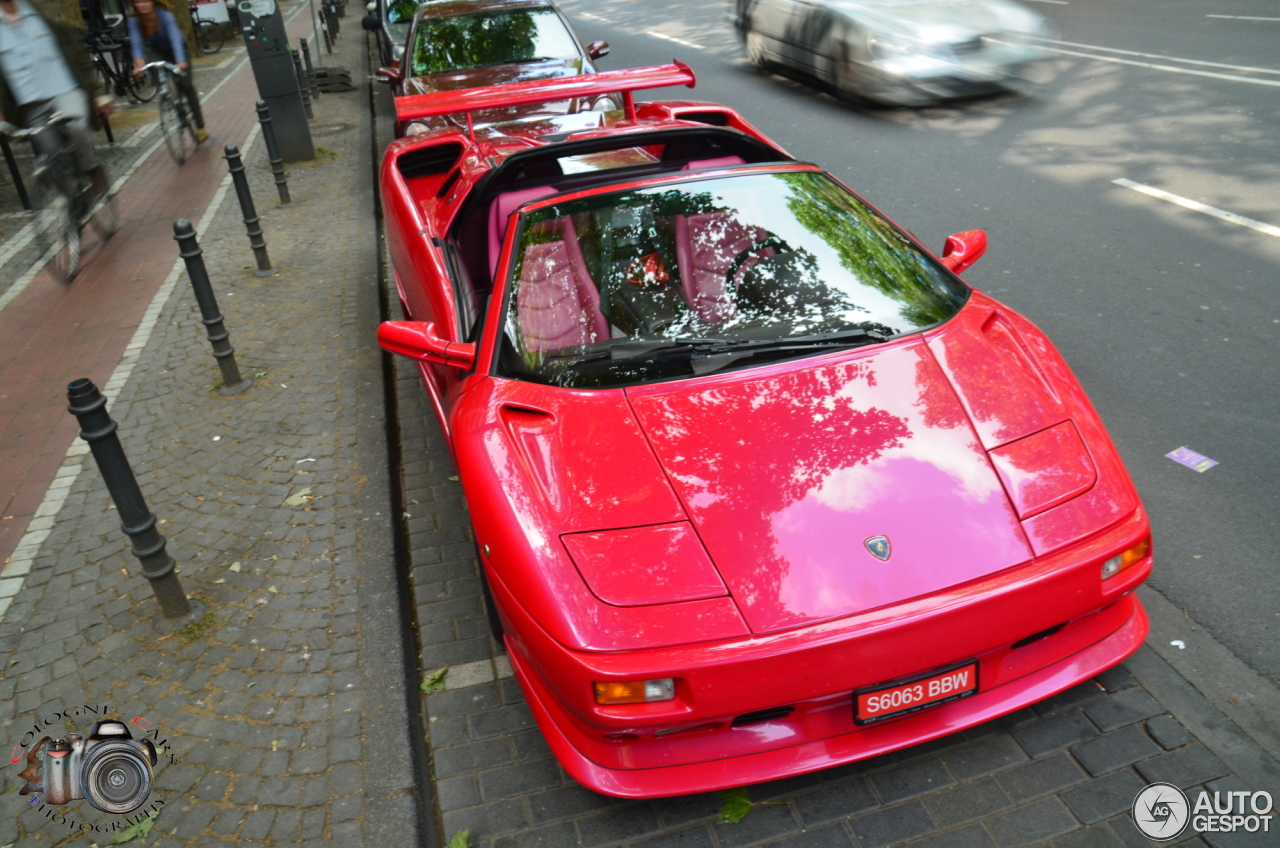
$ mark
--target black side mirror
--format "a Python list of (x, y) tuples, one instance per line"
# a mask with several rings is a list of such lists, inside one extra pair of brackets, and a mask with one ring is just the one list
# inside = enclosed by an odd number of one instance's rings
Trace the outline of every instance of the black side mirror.
[(587, 47), (587, 52), (590, 58), (594, 60), (600, 58), (609, 54), (610, 50), (608, 42), (604, 41), (591, 42)]
[(362, 28), (367, 31), (378, 31), (381, 27), (379, 19), (376, 14), (368, 14), (362, 18)]

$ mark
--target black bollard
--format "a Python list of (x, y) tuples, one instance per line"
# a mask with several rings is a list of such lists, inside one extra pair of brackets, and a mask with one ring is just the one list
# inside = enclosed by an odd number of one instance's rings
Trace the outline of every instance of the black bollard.
[(299, 38), (300, 48), (305, 70), (305, 74), (309, 87), (312, 100), (316, 102), (319, 98), (319, 90), (317, 84), (317, 78), (312, 62), (308, 44), (306, 38)]
[(176, 565), (166, 550), (166, 538), (156, 530), (156, 517), (148, 508), (117, 435), (117, 423), (112, 420), (106, 408), (106, 399), (90, 379), (79, 379), (68, 385), (69, 411), (78, 418), (81, 429), (80, 435), (88, 444), (120, 516), (122, 529), (132, 542), (132, 553), (142, 563), (142, 575), (150, 582), (160, 610), (154, 625), (163, 631), (179, 626), (186, 620), (197, 620), (204, 612), (204, 604), (188, 599), (175, 572)]
[(239, 393), (253, 385), (252, 379), (241, 376), (223, 319), (218, 306), (193, 227), (187, 219), (181, 218), (174, 222), (175, 239), (179, 245), (180, 256), (184, 260), (192, 286), (213, 351), (223, 377), (223, 385), (219, 391), (223, 394)]
[(238, 149), (235, 145), (229, 144), (225, 146), (225, 155), (241, 207), (244, 221), (258, 267), (254, 275), (261, 277), (277, 275), (279, 270), (272, 267), (268, 254), (262, 229), (251, 196), (244, 167)]
[(258, 100), (256, 106), (264, 141), (280, 199), (280, 206), (289, 207), (293, 205), (288, 188), (287, 177), (276, 143), (269, 109), (264, 100)]
[(310, 89), (301, 62), (300, 56), (298, 50), (292, 50), (291, 53), (299, 88), (302, 96), (305, 114), (309, 121), (315, 119), (310, 94)]
[(320, 28), (323, 38), (326, 50), (329, 54), (333, 54), (332, 40), (327, 23), (322, 14)]

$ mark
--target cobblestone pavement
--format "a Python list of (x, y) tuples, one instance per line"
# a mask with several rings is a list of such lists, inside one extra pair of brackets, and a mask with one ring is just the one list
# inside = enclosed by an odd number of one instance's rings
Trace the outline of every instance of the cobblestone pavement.
[[(413, 845), (422, 829), (414, 769), (416, 681), (406, 675), (405, 630), (394, 613), (400, 589), (392, 546), (381, 359), (371, 335), (379, 314), (368, 90), (324, 96), (317, 107), (320, 159), (291, 168), (292, 209), (279, 209), (260, 141), (247, 154), (251, 182), (278, 276), (257, 279), (235, 196), (224, 198), (201, 241), (242, 372), (256, 379), (251, 390), (225, 397), (214, 390), (218, 373), (184, 273), (168, 299), (161, 294), (158, 321), (111, 409), (128, 456), (177, 562), (186, 592), (209, 605), (206, 619), (163, 638), (149, 624), (156, 607), (95, 466), (74, 448), (58, 478), (70, 491), (0, 627), (0, 732), (8, 752), (40, 717), (83, 704), (108, 704), (127, 721), (141, 715), (173, 745), (173, 762), (162, 758), (153, 786), (164, 802), (150, 835), (131, 844), (160, 847), (266, 844), (320, 846)], [(21, 764), (8, 768), (0, 801), (0, 846), (89, 845), (110, 843), (110, 833), (76, 834), (19, 795)], [(358, 33), (345, 33), (337, 63), (360, 67), (365, 43)], [(71, 819), (110, 827), (109, 819), (80, 800), (59, 811)], [(88, 729), (52, 719), (49, 735)]]
[[(426, 714), (439, 836), (446, 840), (468, 829), (473, 848), (532, 848), (632, 846), (636, 848), (822, 848), (908, 845), (923, 848), (1118, 848), (1150, 845), (1128, 817), (1135, 794), (1150, 782), (1166, 781), (1192, 792), (1276, 788), (1243, 781), (1225, 762), (1184, 724), (1231, 731), (1233, 761), (1266, 764), (1252, 773), (1275, 776), (1277, 765), (1147, 647), (1124, 664), (1037, 705), (974, 729), (886, 756), (793, 779), (749, 787), (750, 799), (759, 803), (738, 825), (715, 822), (723, 801), (715, 793), (651, 801), (621, 801), (583, 789), (560, 768), (533, 721), (504, 654), (490, 636), (465, 498), (413, 363), (395, 359), (404, 505), (421, 668), (425, 675), (448, 665), (445, 690), (428, 696)], [(1191, 835), (1173, 844), (1219, 848), (1280, 845), (1277, 834)], [(1173, 694), (1181, 707), (1176, 718), (1164, 702)]]

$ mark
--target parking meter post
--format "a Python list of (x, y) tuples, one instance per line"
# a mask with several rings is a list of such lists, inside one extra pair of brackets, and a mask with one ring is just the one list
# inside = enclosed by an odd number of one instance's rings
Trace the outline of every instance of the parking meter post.
[(319, 98), (319, 91), (317, 83), (317, 76), (312, 63), (309, 46), (305, 37), (299, 39), (301, 53), (305, 69), (305, 73), (312, 100), (316, 102)]
[[(315, 0), (308, 0), (310, 14), (313, 26), (313, 41), (317, 41), (319, 37), (319, 27), (317, 23), (317, 18), (315, 6)], [(317, 55), (317, 64), (323, 68), (323, 60), (322, 56)]]
[(280, 206), (288, 207), (293, 205), (288, 188), (287, 177), (277, 147), (269, 108), (264, 100), (259, 100), (256, 105), (256, 109), (260, 122), (261, 130), (280, 200)]
[(106, 399), (90, 379), (80, 379), (68, 384), (69, 412), (77, 418), (81, 429), (79, 434), (88, 444), (120, 517), (122, 529), (131, 541), (131, 552), (142, 564), (142, 574), (150, 583), (160, 609), (155, 625), (161, 630), (172, 629), (187, 620), (194, 620), (204, 613), (204, 605), (188, 599), (176, 573), (176, 564), (166, 550), (166, 538), (158, 532), (156, 516), (150, 511), (121, 445), (116, 422), (111, 419), (106, 407)]
[(268, 254), (259, 218), (257, 217), (240, 154), (236, 145), (229, 144), (224, 147), (225, 156), (242, 211), (244, 221), (251, 246), (258, 266), (255, 275), (260, 277), (273, 276), (279, 273), (278, 269), (272, 267)]
[(193, 226), (188, 220), (179, 218), (174, 223), (174, 238), (178, 242), (180, 256), (184, 261), (192, 287), (213, 352), (223, 378), (223, 385), (219, 391), (223, 394), (239, 393), (252, 386), (252, 379), (241, 377), (223, 317), (218, 306)]
[(307, 120), (310, 121), (314, 120), (314, 115), (310, 93), (310, 88), (306, 80), (305, 73), (302, 66), (300, 56), (298, 50), (290, 50), (291, 54), (295, 73), (302, 96), (303, 105)]
[(289, 42), (279, 4), (274, 2), (256, 2), (252, 0), (235, 0), (237, 15), (260, 98), (269, 106), (279, 154), (286, 163), (314, 159), (315, 153), (298, 78), (288, 46)]

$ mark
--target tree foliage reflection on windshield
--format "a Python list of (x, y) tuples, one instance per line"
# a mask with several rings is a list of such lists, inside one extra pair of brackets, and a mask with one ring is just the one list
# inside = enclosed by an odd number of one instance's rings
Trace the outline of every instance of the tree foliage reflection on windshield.
[(437, 18), (423, 17), (419, 22), (412, 53), (412, 75), (423, 76), (509, 62), (542, 58), (573, 58), (579, 55), (576, 44), (559, 16), (549, 8), (489, 13), (463, 14)]
[(694, 366), (700, 358), (751, 348), (733, 358), (745, 364), (782, 355), (803, 355), (804, 347), (836, 333), (863, 343), (932, 326), (952, 316), (968, 291), (896, 228), (825, 174), (792, 172), (733, 176), (599, 195), (548, 207), (526, 215), (513, 264), (512, 292), (507, 301), (505, 348), (500, 367), (509, 376), (574, 387), (610, 386), (705, 373)]

